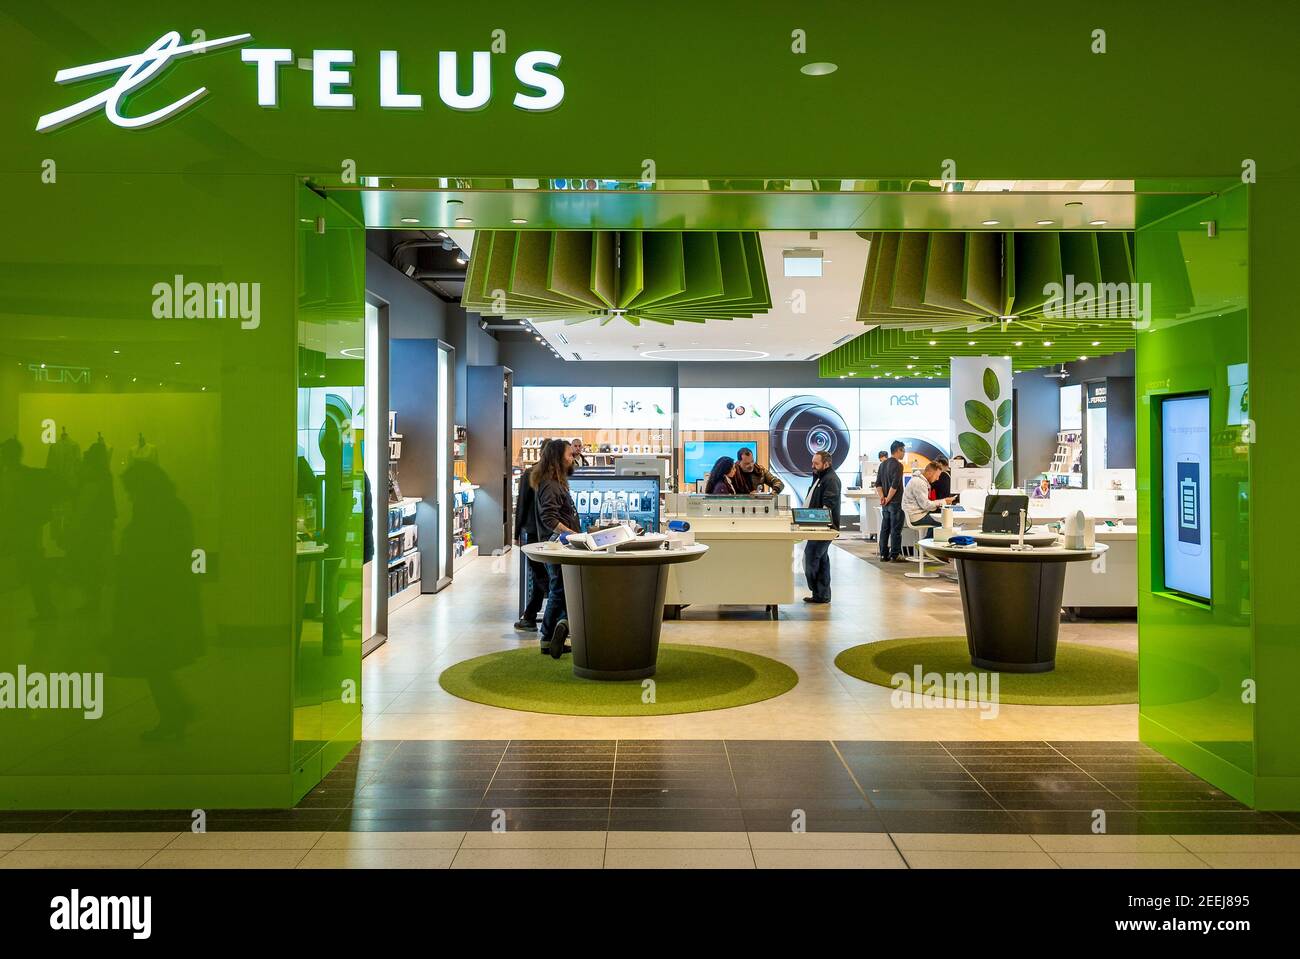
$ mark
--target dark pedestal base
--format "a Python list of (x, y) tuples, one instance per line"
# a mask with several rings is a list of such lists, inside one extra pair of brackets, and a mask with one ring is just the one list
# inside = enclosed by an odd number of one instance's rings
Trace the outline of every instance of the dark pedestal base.
[(973, 558), (957, 558), (966, 631), (972, 664), (979, 668), (1004, 672), (1031, 673), (1054, 670), (1066, 566), (1064, 562), (1005, 561)]
[(667, 582), (667, 566), (661, 563), (650, 563), (643, 565), (564, 565), (563, 574), (574, 676), (599, 680), (623, 680), (647, 678), (655, 673)]

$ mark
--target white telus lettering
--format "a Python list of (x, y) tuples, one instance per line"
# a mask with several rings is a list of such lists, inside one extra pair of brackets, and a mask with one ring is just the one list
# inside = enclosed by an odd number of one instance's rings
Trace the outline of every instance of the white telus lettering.
[(353, 50), (314, 50), (313, 55), (313, 103), (317, 108), (338, 109), (352, 109), (354, 105), (353, 95), (349, 92), (338, 92), (333, 88), (337, 85), (350, 85), (351, 75), (349, 70), (335, 68), (339, 66), (351, 67), (354, 61)]
[(559, 54), (548, 51), (531, 51), (520, 56), (515, 63), (515, 73), (518, 80), (525, 85), (541, 91), (540, 95), (528, 95), (522, 92), (516, 94), (513, 101), (514, 106), (528, 111), (539, 112), (552, 110), (559, 106), (564, 97), (564, 84), (558, 76), (538, 70), (539, 66), (559, 67), (561, 58)]
[(461, 95), (458, 91), (458, 54), (454, 51), (440, 51), (438, 56), (439, 70), (439, 98), (448, 106), (456, 110), (471, 111), (482, 109), (489, 102), (491, 95), (490, 53), (486, 51), (473, 51), (472, 56), (472, 85), (469, 95)]
[(260, 107), (278, 107), (278, 66), (292, 62), (292, 50), (285, 48), (264, 48), (241, 50), (241, 60), (246, 63), (255, 63), (257, 68), (257, 102)]
[(405, 94), (400, 92), (399, 69), (399, 61), (398, 52), (391, 50), (381, 50), (380, 55), (380, 107), (388, 109), (421, 109), (423, 103), (422, 94)]

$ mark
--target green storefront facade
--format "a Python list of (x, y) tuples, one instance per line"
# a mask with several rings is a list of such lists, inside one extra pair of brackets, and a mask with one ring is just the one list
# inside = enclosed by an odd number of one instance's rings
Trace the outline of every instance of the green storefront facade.
[[(8, 90), (0, 104), (7, 227), (0, 239), (0, 443), (6, 443), (0, 549), (0, 674), (104, 676), (99, 710), (48, 707), (0, 709), (0, 808), (175, 808), (291, 806), (361, 735), (360, 559), (363, 547), (357, 416), (363, 397), (364, 230), (418, 216), (423, 226), (511, 227), (727, 229), (979, 229), (983, 206), (926, 206), (924, 183), (942, 178), (1135, 181), (1134, 194), (1109, 227), (1136, 230), (1136, 279), (1152, 286), (1152, 315), (1137, 344), (1141, 739), (1259, 809), (1300, 809), (1300, 633), (1288, 544), (1277, 523), (1297, 467), (1294, 260), (1300, 252), (1300, 140), (1289, 117), (1300, 91), (1294, 46), (1300, 14), (1283, 3), (1227, 13), (1218, 3), (1098, 4), (1045, 17), (1040, 4), (814, 5), (669, 3), (623, 9), (509, 2), (477, 9), (394, 2), (374, 12), (327, 0), (300, 9), (250, 3), (113, 10), (54, 0), (0, 12)], [(1207, 391), (1211, 399), (1213, 603), (1190, 604), (1165, 592), (1152, 511), (1158, 484), (1158, 396)], [(177, 44), (237, 38), (173, 61), (132, 91), (43, 131), (37, 124), (148, 63), (56, 84), (57, 71), (139, 55), (174, 30)], [(461, 95), (471, 87), (472, 53), (484, 51), (492, 91), (485, 104), (454, 110), (440, 96), (439, 51), (456, 51)], [(1228, 416), (1229, 367), (1249, 369), (1249, 422)], [(526, 66), (533, 51), (557, 53), (562, 96)], [(325, 551), (303, 551), (295, 532), (302, 516), (324, 532)], [(591, 192), (543, 188), (557, 177), (621, 181)], [(398, 55), (397, 85), (383, 89), (384, 50)], [(126, 118), (168, 114), (139, 129), (110, 122), (109, 110)], [(1046, 199), (1023, 198), (1008, 215), (1032, 217)], [(810, 60), (839, 64), (829, 76), (800, 73)]]

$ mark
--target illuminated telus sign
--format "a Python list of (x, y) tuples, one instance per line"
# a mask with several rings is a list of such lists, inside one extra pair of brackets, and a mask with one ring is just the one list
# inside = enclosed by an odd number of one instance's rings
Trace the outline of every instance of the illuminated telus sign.
[[(128, 129), (146, 128), (172, 117), (207, 94), (205, 86), (151, 113), (134, 118), (121, 113), (121, 100), (162, 72), (173, 60), (248, 42), (252, 34), (242, 34), (183, 45), (179, 32), (171, 30), (139, 54), (58, 70), (55, 83), (67, 83), (117, 72), (120, 76), (112, 86), (79, 102), (40, 117), (35, 130), (47, 133), (102, 108), (111, 124)], [(562, 79), (542, 68), (558, 69), (561, 55), (548, 51), (527, 51), (515, 59), (514, 74), (524, 89), (514, 95), (513, 106), (531, 112), (551, 111), (562, 103), (565, 91)], [(438, 99), (456, 111), (475, 111), (487, 106), (492, 96), (489, 51), (473, 51), (470, 92), (461, 93), (458, 82), (458, 54), (454, 51), (438, 52)], [(355, 58), (352, 49), (312, 50), (312, 104), (319, 109), (353, 109), (355, 96), (348, 89)], [(278, 67), (295, 62), (293, 52), (287, 48), (245, 48), (240, 59), (256, 67), (257, 104), (265, 108), (279, 107)], [(380, 107), (384, 109), (423, 110), (423, 95), (401, 91), (398, 52), (391, 50), (379, 51)]]

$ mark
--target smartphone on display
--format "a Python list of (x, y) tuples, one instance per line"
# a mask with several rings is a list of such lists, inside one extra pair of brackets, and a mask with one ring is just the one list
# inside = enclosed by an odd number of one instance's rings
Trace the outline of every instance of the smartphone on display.
[(597, 490), (592, 490), (590, 496), (590, 512), (595, 513), (599, 513), (601, 509), (602, 497), (601, 491)]
[(1199, 556), (1202, 551), (1202, 522), (1201, 463), (1195, 455), (1186, 454), (1179, 457), (1177, 464), (1176, 483), (1178, 530), (1178, 551), (1186, 555)]
[(577, 492), (576, 501), (576, 508), (579, 513), (585, 513), (589, 512), (590, 500), (590, 492), (585, 490)]

